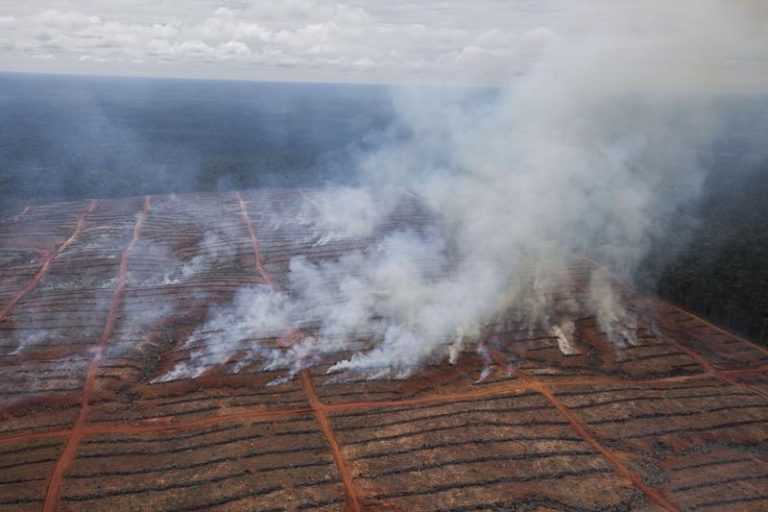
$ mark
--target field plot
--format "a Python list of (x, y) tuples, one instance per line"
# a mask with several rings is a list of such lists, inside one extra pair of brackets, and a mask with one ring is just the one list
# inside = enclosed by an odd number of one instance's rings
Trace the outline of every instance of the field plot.
[[(319, 262), (374, 243), (376, 239), (327, 240), (306, 221), (313, 204), (313, 191), (295, 189), (86, 201), (31, 207), (0, 223), (0, 509), (11, 511), (333, 511), (768, 511), (768, 351), (668, 304), (642, 296), (613, 279), (612, 285), (642, 321), (637, 343), (617, 348), (591, 316), (577, 318), (573, 343), (566, 347), (549, 332), (517, 329), (513, 321), (500, 320), (484, 333), (493, 340), (485, 354), (465, 352), (456, 365), (434, 362), (402, 380), (341, 379), (327, 373), (330, 360), (294, 374), (262, 368), (263, 363), (244, 346), (222, 352), (203, 350), (200, 329), (213, 312), (233, 301), (243, 286), (283, 287), (292, 257)], [(578, 297), (597, 264), (581, 259), (572, 261), (569, 280), (551, 292), (558, 297)], [(412, 204), (385, 222), (382, 231), (418, 219), (425, 214)], [(285, 333), (251, 342), (281, 347), (291, 338)], [(194, 363), (193, 374), (173, 370)]]

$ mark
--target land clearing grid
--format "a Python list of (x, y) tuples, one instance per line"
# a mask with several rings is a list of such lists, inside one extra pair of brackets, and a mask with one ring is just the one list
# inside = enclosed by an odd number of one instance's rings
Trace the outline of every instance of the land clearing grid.
[[(368, 244), (368, 239), (320, 244), (283, 216), (312, 191), (274, 189), (225, 194), (202, 194), (75, 202), (29, 207), (0, 224), (0, 510), (135, 511), (261, 510), (522, 511), (768, 510), (768, 351), (669, 304), (643, 296), (615, 279), (614, 284), (637, 311), (652, 312), (659, 331), (642, 330), (638, 345), (612, 347), (591, 317), (577, 320), (578, 353), (564, 356), (552, 336), (538, 332), (525, 339), (511, 335), (507, 325), (493, 326), (490, 374), (478, 380), (488, 362), (469, 352), (456, 364), (430, 364), (406, 380), (340, 381), (326, 374), (327, 364), (303, 370), (295, 379), (269, 386), (281, 374), (259, 369), (258, 360), (234, 373), (237, 357), (210, 368), (198, 378), (156, 382), (156, 377), (195, 355), (195, 348), (179, 343), (204, 322), (212, 307), (229, 302), (244, 283), (279, 288), (293, 255), (319, 261)], [(558, 294), (580, 294), (596, 263), (574, 259), (571, 282)], [(210, 264), (191, 277), (169, 275), (168, 265), (190, 264), (203, 250), (211, 252)]]

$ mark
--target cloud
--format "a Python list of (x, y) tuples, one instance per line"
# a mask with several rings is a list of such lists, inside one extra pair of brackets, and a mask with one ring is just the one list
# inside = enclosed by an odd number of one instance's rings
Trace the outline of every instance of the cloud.
[(217, 3), (205, 0), (196, 3), (194, 8), (182, 8), (178, 2), (139, 3), (133, 14), (101, 0), (62, 3), (40, 2), (40, 10), (26, 10), (22, 7), (1, 19), (0, 47), (5, 61), (21, 61), (31, 54), (50, 54), (65, 60), (102, 63), (105, 68), (139, 62), (144, 67), (159, 63), (174, 63), (180, 71), (197, 68), (201, 61), (216, 66), (236, 73), (251, 66), (301, 69), (309, 66), (317, 70), (358, 73), (386, 81), (387, 77), (405, 74), (447, 75), (476, 65), (487, 69), (520, 52), (511, 49), (522, 37), (517, 31), (536, 26), (508, 29), (499, 23), (504, 13), (471, 27), (457, 26), (451, 19), (463, 8), (449, 3), (444, 7), (425, 5), (422, 18), (412, 18), (406, 4), (397, 2), (385, 10), (369, 2), (326, 2), (303, 0)]
[[(658, 50), (674, 42), (681, 53), (663, 57), (670, 65), (663, 75), (677, 76), (677, 69), (686, 69), (706, 87), (725, 81), (739, 88), (768, 83), (768, 61), (764, 54), (768, 33), (764, 23), (766, 6), (757, 0), (735, 0), (726, 8), (715, 0), (668, 2), (653, 0), (645, 2), (588, 0), (577, 2), (557, 0), (493, 2), (487, 0), (468, 6), (455, 0), (414, 3), (400, 0), (383, 3), (370, 0), (346, 0), (338, 3), (313, 0), (214, 1), (140, 0), (128, 7), (105, 0), (38, 1), (30, 4), (16, 3), (0, 19), (0, 64), (7, 69), (36, 69), (30, 56), (51, 55), (60, 63), (57, 71), (89, 71), (148, 74), (160, 72), (180, 75), (252, 78), (255, 69), (295, 79), (313, 79), (318, 76), (371, 81), (502, 82), (525, 73), (554, 44), (567, 44), (584, 35), (599, 38), (608, 30), (625, 35), (625, 41), (642, 41), (641, 45), (624, 44), (621, 49), (640, 64), (634, 72), (658, 68), (640, 60), (639, 55), (655, 60)], [(719, 25), (713, 30), (707, 21), (719, 16)], [(691, 60), (704, 60), (697, 70)], [(689, 76), (678, 83), (690, 83)]]

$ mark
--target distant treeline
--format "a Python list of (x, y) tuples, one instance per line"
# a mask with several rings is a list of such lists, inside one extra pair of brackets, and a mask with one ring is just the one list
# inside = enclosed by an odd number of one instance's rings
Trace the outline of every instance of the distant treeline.
[(85, 197), (108, 197), (276, 186), (313, 186), (353, 179), (351, 159), (385, 128), (391, 116), (383, 87), (372, 86), (192, 81), (184, 80), (130, 79), (0, 74), (0, 216), (10, 215), (28, 203), (43, 203)]
[(646, 290), (703, 316), (718, 324), (768, 346), (768, 165), (762, 164), (746, 172), (742, 169), (732, 172), (713, 173), (706, 184), (704, 196), (696, 206), (694, 212), (658, 240), (645, 264), (649, 275), (643, 284)]

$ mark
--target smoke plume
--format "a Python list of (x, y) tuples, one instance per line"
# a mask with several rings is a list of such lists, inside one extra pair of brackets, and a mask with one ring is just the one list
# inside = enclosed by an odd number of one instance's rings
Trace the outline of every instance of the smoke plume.
[[(702, 161), (719, 128), (718, 110), (711, 107), (717, 96), (742, 85), (717, 56), (740, 53), (742, 45), (759, 40), (745, 20), (758, 5), (744, 2), (686, 2), (662, 11), (658, 2), (643, 3), (629, 20), (626, 6), (620, 13), (609, 7), (570, 14), (595, 16), (600, 23), (559, 33), (541, 28), (547, 37), (535, 57), (500, 90), (396, 89), (391, 94), (399, 120), (377, 150), (364, 155), (358, 166), (360, 187), (352, 189), (330, 189), (307, 198), (311, 213), (297, 212), (297, 222), (308, 224), (317, 244), (365, 239), (369, 244), (331, 260), (292, 259), (287, 277), (277, 286), (251, 286), (241, 289), (232, 304), (213, 311), (208, 321), (186, 343), (196, 347), (192, 358), (161, 378), (165, 380), (193, 376), (238, 354), (242, 361), (291, 371), (330, 360), (330, 372), (360, 372), (370, 377), (404, 377), (426, 362), (447, 359), (454, 363), (464, 350), (483, 350), (489, 326), (507, 322), (520, 332), (547, 332), (565, 354), (579, 352), (573, 338), (575, 319), (594, 315), (600, 328), (618, 347), (635, 343), (639, 320), (601, 272), (592, 273), (582, 294), (565, 297), (557, 289), (571, 285), (568, 268), (575, 257), (589, 255), (624, 276), (632, 276), (666, 219), (697, 196), (703, 177)], [(424, 213), (413, 224), (388, 222), (405, 203)]]

